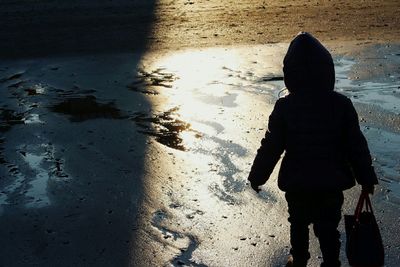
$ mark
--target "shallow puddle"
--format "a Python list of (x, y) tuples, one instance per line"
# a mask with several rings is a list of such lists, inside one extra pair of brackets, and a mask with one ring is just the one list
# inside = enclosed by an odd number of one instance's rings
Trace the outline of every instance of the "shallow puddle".
[(23, 119), (23, 122), (26, 124), (38, 124), (45, 123), (40, 119), (40, 115), (38, 114), (31, 113), (33, 114), (30, 114)]
[(36, 84), (30, 87), (25, 88), (24, 91), (25, 91), (27, 95), (31, 96), (42, 95), (46, 93), (46, 89), (43, 85), (39, 84)]
[(26, 191), (25, 196), (29, 198), (30, 201), (28, 202), (27, 207), (32, 208), (32, 207), (39, 208), (50, 204), (50, 201), (47, 195), (47, 187), (49, 180), (49, 174), (48, 170), (42, 167), (42, 165), (45, 159), (45, 154), (39, 154), (39, 155), (31, 153), (26, 153), (24, 157), (25, 162), (27, 162), (31, 170), (34, 174), (33, 178), (28, 184), (28, 188)]
[(336, 81), (335, 85), (338, 91), (343, 93), (352, 98), (353, 102), (358, 102), (360, 103), (378, 106), (384, 110), (400, 115), (400, 87), (397, 79), (386, 79), (385, 82), (379, 82), (364, 80), (359, 80), (356, 78), (349, 77), (349, 74), (352, 69), (357, 63), (356, 61), (345, 58), (340, 58), (335, 61)]
[(191, 131), (190, 124), (183, 121), (176, 117), (177, 112), (180, 108), (174, 108), (165, 112), (154, 115), (147, 115), (143, 113), (136, 114), (135, 116), (131, 118), (141, 128), (140, 132), (155, 137), (156, 141), (169, 147), (179, 150), (185, 151), (187, 148), (184, 146), (183, 141), (181, 134), (184, 131)]
[(18, 151), (20, 161), (16, 165), (12, 164), (8, 164), (8, 171), (12, 179), (6, 187), (4, 187), (0, 194), (0, 216), (1, 214), (1, 210), (4, 210), (4, 205), (23, 205), (27, 208), (41, 208), (50, 205), (51, 203), (49, 196), (50, 184), (54, 185), (58, 182), (65, 181), (69, 176), (64, 172), (63, 159), (55, 158), (54, 151), (54, 146), (47, 144), (34, 145), (22, 146)]
[(50, 107), (51, 111), (68, 115), (71, 122), (81, 122), (83, 121), (100, 118), (119, 119), (123, 118), (119, 109), (116, 108), (112, 102), (106, 104), (100, 103), (97, 100), (95, 96), (87, 95), (89, 96), (70, 97), (65, 100), (64, 101)]

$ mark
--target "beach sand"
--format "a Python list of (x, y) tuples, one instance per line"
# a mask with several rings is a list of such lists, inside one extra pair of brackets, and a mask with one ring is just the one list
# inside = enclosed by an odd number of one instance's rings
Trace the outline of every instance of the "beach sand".
[[(19, 1), (2, 1), (0, 14), (0, 82), (0, 256), (0, 266), (284, 266), (289, 252), (289, 242), (286, 203), (276, 184), (277, 168), (258, 196), (245, 184), (248, 172), (275, 101), (283, 94), (282, 60), (290, 40), (300, 31), (309, 31), (327, 45), (334, 57), (336, 72), (336, 90), (351, 98), (359, 114), (361, 127), (368, 141), (380, 182), (373, 197), (373, 203), (385, 246), (387, 267), (400, 265), (399, 237), (395, 234), (399, 223), (400, 191), (400, 164), (397, 151), (400, 146), (399, 80), (400, 74), (399, 1), (291, 1), (290, 5), (277, 1), (126, 1)], [(352, 213), (359, 193), (359, 186), (347, 191), (343, 213)], [(317, 240), (312, 236), (310, 266), (318, 266), (322, 259)], [(344, 229), (342, 221), (339, 229), (342, 234), (342, 264), (348, 267), (344, 251)]]
[(325, 42), (336, 41), (342, 43), (346, 41), (362, 44), (396, 42), (400, 41), (400, 31), (398, 27), (400, 20), (397, 14), (400, 8), (398, 1), (375, 1), (371, 0), (361, 1), (308, 1), (298, 0), (287, 3), (280, 1), (213, 1), (201, 0), (195, 1), (182, 0), (178, 1), (160, 1), (156, 14), (155, 29), (157, 33), (155, 37), (155, 47), (160, 48), (175, 49), (183, 47), (189, 47), (249, 44), (264, 44), (290, 41), (298, 31), (309, 31)]

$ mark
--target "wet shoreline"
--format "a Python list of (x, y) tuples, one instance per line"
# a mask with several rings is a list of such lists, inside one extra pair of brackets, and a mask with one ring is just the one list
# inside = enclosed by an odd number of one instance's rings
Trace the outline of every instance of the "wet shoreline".
[[(0, 69), (2, 137), (0, 144), (1, 169), (0, 192), (3, 243), (9, 256), (23, 251), (23, 257), (13, 265), (21, 266), (28, 262), (51, 264), (56, 260), (52, 255), (60, 255), (64, 264), (88, 264), (106, 265), (114, 260), (122, 265), (142, 266), (145, 261), (155, 265), (179, 266), (183, 264), (195, 266), (282, 264), (288, 252), (286, 208), (282, 193), (276, 187), (276, 170), (259, 197), (250, 192), (245, 181), (254, 153), (265, 130), (268, 116), (283, 87), (281, 63), (287, 44), (198, 49), (164, 53), (153, 51), (139, 57), (133, 54), (120, 54), (2, 62)], [(397, 45), (380, 49), (381, 53), (372, 74), (366, 59), (370, 57), (370, 47), (334, 55), (337, 68), (337, 90), (353, 100), (359, 113), (361, 126), (368, 140), (381, 183), (373, 199), (386, 244), (387, 266), (397, 266), (398, 238), (391, 235), (395, 228), (400, 203), (399, 166), (396, 149), (399, 145), (398, 80), (400, 76), (398, 66)], [(346, 192), (345, 214), (351, 211), (358, 193), (357, 188)], [(312, 255), (319, 255), (316, 239), (311, 239)], [(311, 264), (318, 264), (320, 258), (314, 257)], [(3, 259), (6, 266), (12, 257)], [(232, 255), (228, 259), (224, 256), (227, 251)], [(97, 243), (93, 250), (88, 244)]]

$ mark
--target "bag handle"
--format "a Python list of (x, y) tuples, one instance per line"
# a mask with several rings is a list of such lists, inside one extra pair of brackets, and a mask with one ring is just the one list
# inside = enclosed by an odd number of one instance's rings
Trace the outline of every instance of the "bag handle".
[(365, 203), (366, 210), (371, 213), (373, 214), (372, 206), (371, 201), (369, 197), (369, 193), (367, 192), (362, 191), (360, 195), (359, 200), (356, 207), (355, 214), (355, 220), (358, 221), (359, 221), (362, 210), (363, 210), (364, 204)]

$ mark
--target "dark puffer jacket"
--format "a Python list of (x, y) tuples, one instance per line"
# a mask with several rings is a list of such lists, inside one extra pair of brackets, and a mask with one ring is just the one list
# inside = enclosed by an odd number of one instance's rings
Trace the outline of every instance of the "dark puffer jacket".
[(281, 155), (285, 151), (278, 177), (278, 185), (281, 190), (288, 192), (336, 191), (348, 189), (355, 185), (355, 180), (362, 185), (370, 185), (377, 184), (377, 178), (373, 168), (370, 154), (366, 140), (360, 130), (357, 114), (350, 99), (333, 91), (335, 79), (334, 66), (331, 55), (314, 37), (306, 33), (300, 33), (291, 43), (284, 60), (284, 80), (290, 94), (276, 102), (274, 109), (269, 118), (268, 129), (265, 136), (262, 140), (248, 178), (253, 185), (262, 185), (267, 181)]

